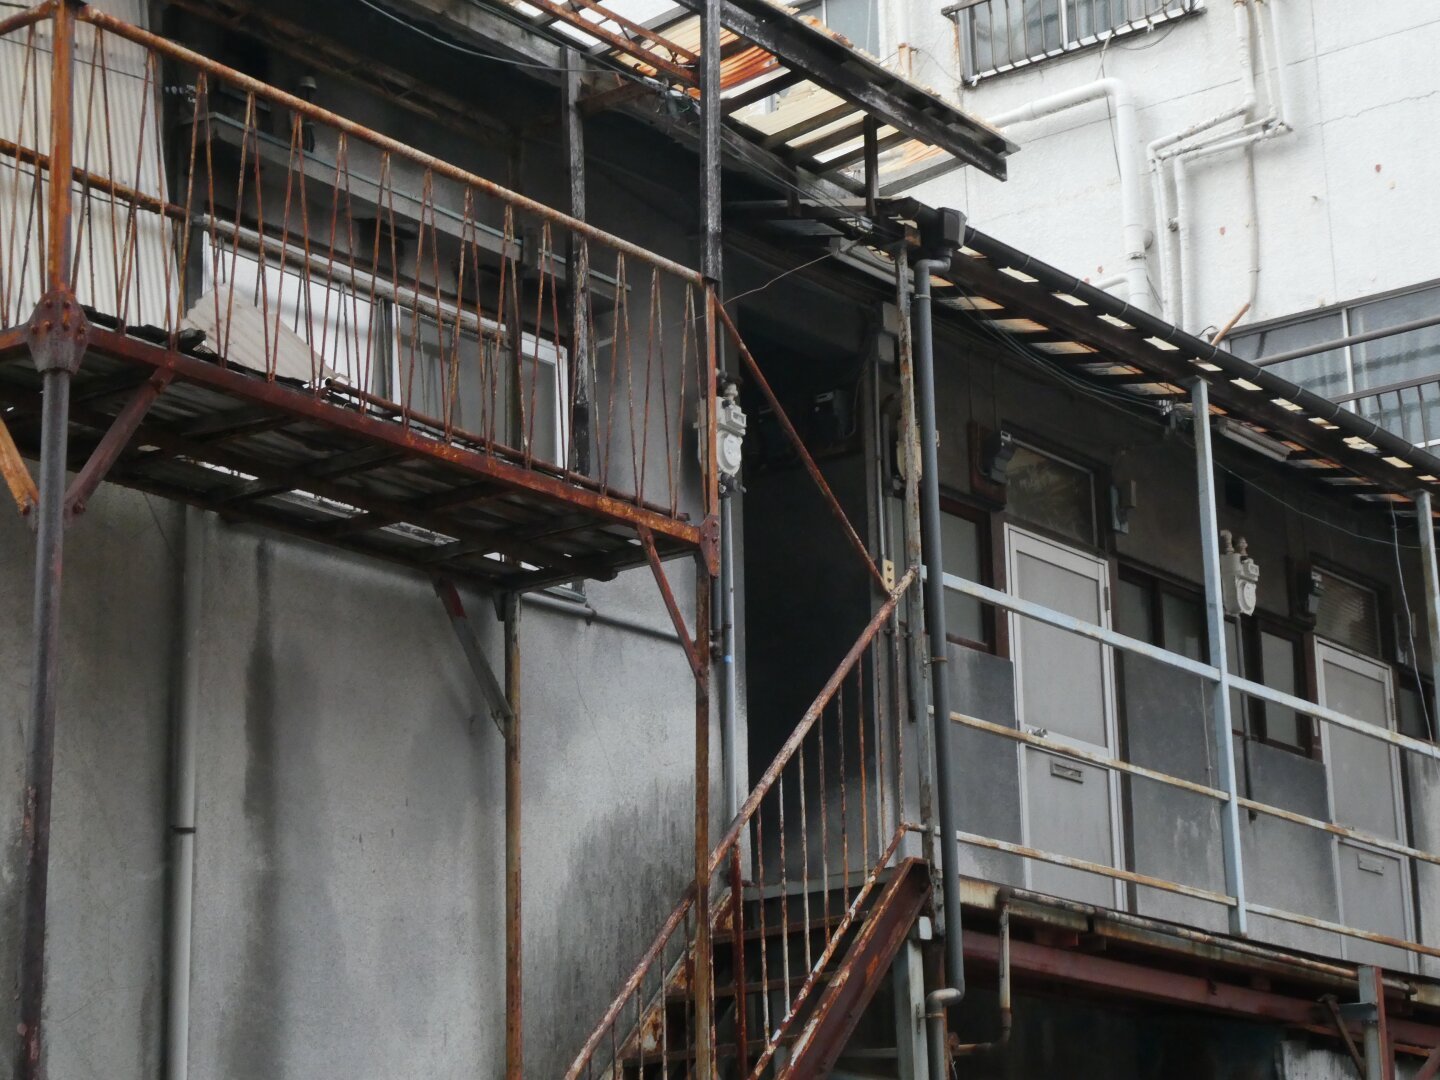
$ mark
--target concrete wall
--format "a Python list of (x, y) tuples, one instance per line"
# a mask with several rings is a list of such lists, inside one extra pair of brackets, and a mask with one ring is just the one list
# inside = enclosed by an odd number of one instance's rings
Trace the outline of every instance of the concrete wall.
[[(1440, 154), (1431, 141), (1416, 136), (1440, 119), (1428, 58), (1440, 47), (1440, 12), (1426, 0), (1396, 0), (1366, 7), (1361, 17), (1346, 0), (1274, 0), (1291, 132), (1254, 149), (1259, 214), (1251, 220), (1242, 153), (1200, 159), (1189, 168), (1196, 304), (1184, 319), (1187, 330), (1225, 323), (1246, 301), (1251, 230), (1259, 229), (1261, 268), (1257, 300), (1245, 322), (1269, 319), (1440, 277), (1439, 235), (1426, 201), (1440, 178)], [(1231, 4), (1213, 0), (1199, 16), (964, 86), (954, 25), (936, 6), (912, 0), (878, 0), (885, 40), (881, 50), (924, 82), (982, 118), (996, 116), (1022, 104), (1110, 76), (1128, 84), (1138, 107), (1136, 146), (1119, 146), (1103, 99), (1041, 120), (1013, 125), (1005, 132), (1021, 145), (1003, 184), (966, 168), (925, 184), (915, 192), (931, 203), (963, 208), (977, 226), (1073, 273), (1098, 281), (1124, 270), (1117, 154), (1144, 154), (1144, 144), (1237, 105), (1242, 97)], [(1163, 281), (1157, 247), (1150, 248), (1147, 271), (1157, 290)], [(1143, 176), (1148, 228), (1164, 228), (1153, 212), (1148, 176)], [(1267, 109), (1262, 78), (1260, 113)]]
[[(503, 1055), (503, 744), (429, 583), (417, 576), (207, 519), (201, 665), (192, 1076), (221, 1078), (311, 1075), (498, 1075)], [(69, 539), (51, 888), (50, 1068), (52, 1076), (154, 1077), (165, 1010), (162, 976), (168, 751), (183, 515), (165, 502), (105, 486)], [(690, 876), (694, 690), (678, 645), (531, 607), (522, 619), (526, 1034), (535, 1075), (560, 1073)], [(13, 966), (18, 815), (30, 646), (27, 620), (7, 619), (0, 631), (1, 711), (13, 719), (0, 732), (4, 866), (0, 961)], [(29, 531), (11, 515), (0, 524), (0, 595), (9, 611), (29, 610)], [(667, 621), (646, 571), (591, 590), (592, 604), (664, 627)], [(500, 628), (487, 599), (468, 597), (473, 620), (498, 665)]]

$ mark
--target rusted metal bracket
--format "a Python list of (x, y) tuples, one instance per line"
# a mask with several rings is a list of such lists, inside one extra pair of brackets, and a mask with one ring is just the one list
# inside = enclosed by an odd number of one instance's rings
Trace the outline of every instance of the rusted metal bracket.
[(57, 369), (74, 375), (79, 369), (88, 345), (90, 325), (84, 311), (72, 293), (67, 288), (48, 291), (39, 301), (27, 325), (27, 342), (36, 370), (43, 373)]
[(736, 347), (747, 370), (765, 399), (834, 517), (841, 526), (852, 548), (856, 552), (878, 589), (888, 596), (889, 591), (884, 578), (817, 465), (764, 376), (730, 316), (723, 306), (716, 304), (716, 311)]
[(637, 526), (637, 532), (645, 551), (647, 559), (697, 682), (708, 676), (708, 658), (700, 656), (694, 641), (688, 629), (658, 555), (651, 530), (645, 526)]
[(88, 501), (131, 440), (150, 408), (173, 378), (173, 372), (161, 370), (135, 389), (70, 485), (66, 495), (65, 512), (67, 523), (85, 511)]
[(707, 571), (712, 578), (719, 576), (721, 551), (720, 524), (720, 516), (712, 514), (703, 519), (700, 528), (700, 552)]
[(0, 471), (21, 515), (28, 517), (39, 504), (39, 492), (34, 479), (23, 459), (4, 420), (0, 417)]
[(514, 715), (505, 690), (486, 658), (478, 637), (471, 624), (458, 591), (448, 578), (438, 577), (434, 581), (434, 588), (446, 612), (475, 677), (488, 701), (492, 720), (500, 734), (508, 743)]

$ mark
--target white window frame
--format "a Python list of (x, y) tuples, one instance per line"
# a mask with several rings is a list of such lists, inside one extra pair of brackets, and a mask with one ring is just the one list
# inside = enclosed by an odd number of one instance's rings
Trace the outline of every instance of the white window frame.
[[(995, 4), (1003, 7), (1011, 21), (1018, 14), (1023, 25), (1025, 0), (961, 0), (945, 10), (956, 20), (963, 51), (964, 80), (973, 85), (983, 79), (1030, 66), (1042, 61), (1074, 53), (1114, 38), (1140, 32), (1147, 32), (1178, 19), (1201, 13), (1206, 9), (1206, 0), (1158, 0), (1163, 6), (1154, 14), (1133, 18), (1119, 26), (1084, 36), (1071, 33), (1068, 10), (1069, 0), (1058, 0), (1060, 25), (1060, 46), (1051, 49), (1040, 48), (1022, 57), (982, 69), (976, 68), (975, 23), (977, 16), (994, 10)], [(1147, 5), (1157, 0), (1139, 0)], [(1126, 0), (1131, 5), (1138, 0)]]

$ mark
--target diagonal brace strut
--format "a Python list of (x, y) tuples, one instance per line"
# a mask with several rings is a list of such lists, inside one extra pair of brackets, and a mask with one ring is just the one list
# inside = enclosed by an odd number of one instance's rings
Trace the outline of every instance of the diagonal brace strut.
[(637, 531), (645, 551), (649, 564), (696, 680), (703, 681), (708, 675), (707, 658), (701, 656), (688, 629), (658, 555), (652, 532), (647, 526), (638, 526)]
[(502, 737), (508, 742), (510, 723), (515, 718), (504, 688), (490, 666), (458, 592), (450, 578), (437, 577), (434, 582), (435, 590), (444, 607), (474, 675), (490, 706), (491, 717)]

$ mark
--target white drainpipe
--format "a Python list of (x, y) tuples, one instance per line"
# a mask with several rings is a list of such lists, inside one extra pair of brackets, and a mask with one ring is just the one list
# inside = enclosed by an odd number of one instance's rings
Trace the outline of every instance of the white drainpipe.
[[(1240, 103), (1180, 131), (1157, 138), (1147, 145), (1146, 152), (1159, 227), (1158, 242), (1164, 295), (1163, 312), (1166, 318), (1177, 325), (1184, 325), (1180, 284), (1182, 271), (1175, 267), (1175, 252), (1170, 236), (1172, 225), (1183, 234), (1188, 228), (1188, 220), (1177, 207), (1172, 211), (1163, 169), (1165, 161), (1183, 152), (1191, 139), (1233, 119), (1249, 117), (1256, 105), (1257, 98), (1252, 59), (1250, 20), (1247, 0), (1234, 0), (1233, 11), (1237, 41), (1237, 59), (1242, 79), (1243, 95)], [(1179, 247), (1183, 253), (1188, 236), (1181, 235)]]
[[(1193, 297), (1194, 276), (1189, 265), (1191, 256), (1186, 162), (1239, 149), (1250, 157), (1256, 144), (1278, 136), (1289, 130), (1285, 125), (1273, 124), (1262, 129), (1189, 149), (1174, 158), (1174, 174), (1176, 193), (1176, 216), (1179, 221), (1179, 308), (1173, 321), (1183, 329), (1185, 319), (1193, 317), (1196, 307)], [(1247, 161), (1247, 181), (1251, 236), (1250, 243), (1250, 265), (1248, 269), (1248, 300), (1252, 310), (1257, 296), (1259, 269), (1258, 205), (1252, 159)]]
[(1114, 135), (1118, 153), (1127, 302), (1141, 310), (1154, 311), (1155, 304), (1150, 289), (1146, 265), (1147, 225), (1141, 178), (1142, 168), (1135, 101), (1128, 86), (1116, 78), (1105, 78), (1024, 105), (989, 119), (989, 124), (1000, 129), (1043, 118), (1094, 101), (1109, 99), (1114, 120)]
[(170, 907), (167, 928), (167, 1014), (163, 1074), (166, 1080), (187, 1080), (188, 1062), (197, 785), (196, 768), (196, 742), (200, 703), (200, 650), (203, 613), (203, 578), (207, 524), (204, 512), (186, 507), (184, 523), (184, 553), (178, 666), (176, 671), (173, 735), (170, 855)]
[[(1165, 316), (1182, 328), (1195, 319), (1190, 261), (1191, 220), (1186, 175), (1186, 162), (1241, 148), (1247, 154), (1245, 181), (1249, 211), (1250, 249), (1247, 292), (1250, 309), (1254, 309), (1258, 287), (1259, 269), (1258, 200), (1256, 195), (1253, 162), (1253, 146), (1289, 131), (1279, 51), (1279, 39), (1272, 0), (1253, 0), (1256, 10), (1255, 27), (1261, 58), (1265, 66), (1270, 109), (1264, 117), (1249, 120), (1236, 129), (1192, 141), (1194, 135), (1230, 119), (1251, 117), (1257, 101), (1248, 0), (1235, 0), (1237, 51), (1245, 91), (1241, 104), (1175, 135), (1151, 142), (1148, 151), (1160, 222), (1162, 275), (1165, 281)], [(1174, 161), (1175, 203), (1172, 217), (1163, 171), (1166, 161)], [(1169, 234), (1173, 223), (1178, 251), (1172, 253)]]

